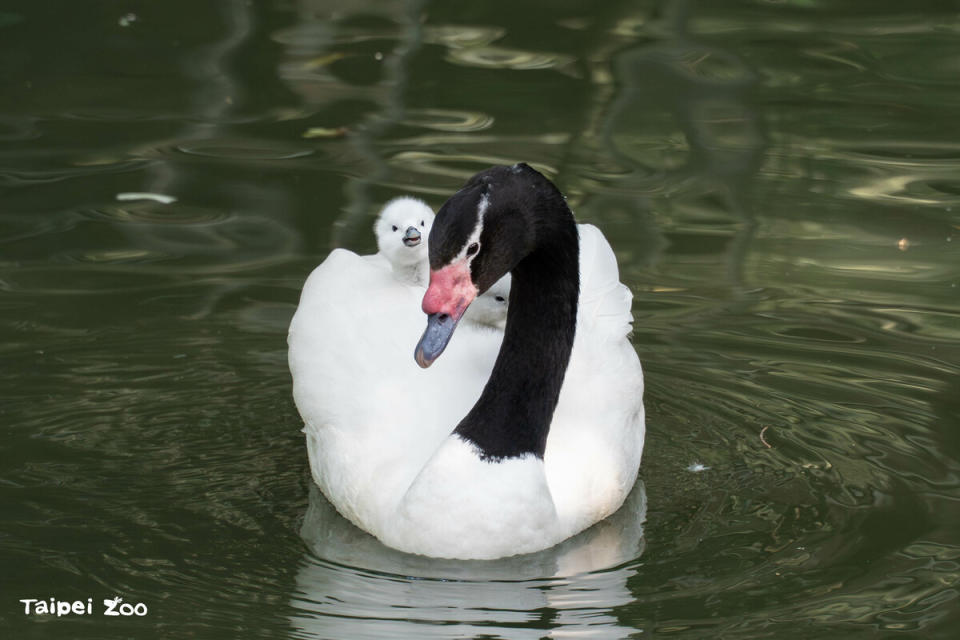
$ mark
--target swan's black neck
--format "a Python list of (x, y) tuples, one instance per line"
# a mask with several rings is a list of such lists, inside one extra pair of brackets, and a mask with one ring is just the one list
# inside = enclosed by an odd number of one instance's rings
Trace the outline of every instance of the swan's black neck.
[(547, 438), (574, 341), (579, 293), (579, 239), (574, 217), (557, 191), (556, 197), (537, 211), (535, 248), (513, 268), (508, 313), (504, 339), (491, 375), (478, 401), (454, 431), (479, 449), (482, 459), (494, 461), (531, 454), (543, 458)]

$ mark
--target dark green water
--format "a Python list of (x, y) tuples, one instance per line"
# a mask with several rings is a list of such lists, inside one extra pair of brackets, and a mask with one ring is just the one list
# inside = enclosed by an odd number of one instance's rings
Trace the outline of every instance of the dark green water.
[[(0, 8), (0, 628), (9, 638), (344, 638), (563, 637), (792, 638), (956, 637), (960, 614), (960, 11), (957, 2), (482, 2), (6, 2)], [(648, 437), (639, 489), (615, 521), (535, 558), (484, 565), (430, 561), (388, 551), (332, 514), (311, 485), (286, 365), (285, 334), (304, 277), (336, 245), (372, 252), (370, 225), (380, 203), (397, 194), (417, 194), (436, 207), (475, 170), (524, 159), (557, 180), (581, 220), (599, 225), (611, 241), (634, 297), (635, 345), (647, 372)], [(94, 599), (93, 615), (25, 616), (20, 598)], [(144, 617), (103, 617), (103, 598), (147, 605)], [(117, 197), (142, 192), (172, 196), (175, 202)]]

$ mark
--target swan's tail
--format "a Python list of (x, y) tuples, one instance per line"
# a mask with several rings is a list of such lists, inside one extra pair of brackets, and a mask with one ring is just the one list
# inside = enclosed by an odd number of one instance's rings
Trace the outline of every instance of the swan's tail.
[(577, 226), (580, 234), (580, 275), (581, 281), (580, 304), (578, 314), (578, 327), (592, 327), (590, 333), (606, 339), (622, 338), (631, 332), (633, 319), (632, 312), (632, 293), (629, 288), (620, 282), (616, 258), (611, 247), (599, 229), (589, 224), (581, 224)]

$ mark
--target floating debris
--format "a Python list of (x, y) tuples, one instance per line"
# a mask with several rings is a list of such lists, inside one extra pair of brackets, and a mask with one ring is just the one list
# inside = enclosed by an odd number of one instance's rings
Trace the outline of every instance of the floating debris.
[(125, 192), (116, 194), (116, 200), (123, 201), (149, 200), (165, 204), (169, 204), (176, 202), (177, 198), (169, 195), (146, 192)]
[(691, 472), (696, 473), (702, 472), (710, 469), (710, 467), (706, 466), (701, 463), (695, 462), (688, 466), (687, 470)]
[(768, 448), (772, 448), (772, 446), (768, 443), (764, 437), (764, 433), (769, 429), (769, 425), (767, 425), (762, 428), (759, 435), (761, 442)]
[(118, 19), (118, 24), (122, 27), (127, 27), (131, 25), (138, 20), (137, 14), (132, 13), (128, 13)]
[(910, 245), (910, 241), (905, 237), (898, 240), (897, 246), (900, 251), (906, 251)]

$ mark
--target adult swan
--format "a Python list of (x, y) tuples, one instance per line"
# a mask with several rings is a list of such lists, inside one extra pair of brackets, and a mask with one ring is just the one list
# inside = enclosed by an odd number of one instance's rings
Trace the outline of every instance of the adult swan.
[[(346, 250), (335, 250), (309, 277), (289, 330), (289, 357), (296, 403), (303, 418), (313, 478), (341, 514), (388, 545), (404, 551), (439, 557), (489, 559), (545, 549), (617, 511), (636, 480), (644, 438), (643, 381), (640, 363), (627, 337), (631, 320), (631, 293), (619, 280), (615, 256), (600, 231), (590, 225), (577, 225), (562, 195), (550, 181), (524, 163), (509, 167), (493, 167), (474, 176), (440, 208), (429, 236), (430, 283), (427, 290), (397, 281), (386, 271)], [(464, 324), (453, 334), (470, 302), (509, 271), (513, 275), (505, 333)], [(428, 320), (412, 359), (410, 350), (423, 328), (421, 307)]]

